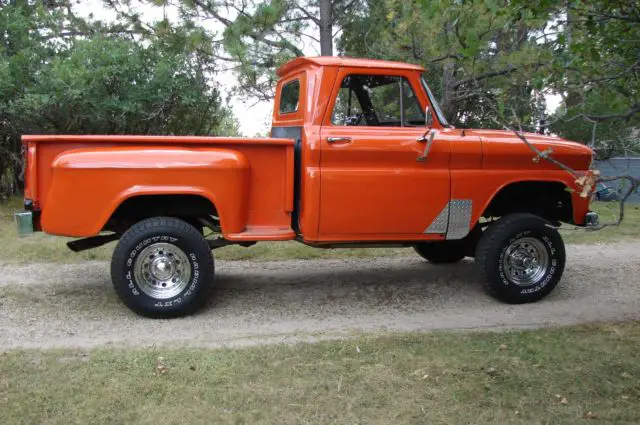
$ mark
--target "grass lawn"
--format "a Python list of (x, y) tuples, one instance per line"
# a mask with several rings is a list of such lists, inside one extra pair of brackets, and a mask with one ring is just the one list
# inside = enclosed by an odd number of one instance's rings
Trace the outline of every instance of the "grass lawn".
[(491, 424), (582, 424), (587, 423), (640, 424), (640, 367), (640, 322), (583, 327), (514, 332), (409, 334), (394, 336), (372, 336), (351, 340), (219, 350), (187, 349), (107, 349), (92, 351), (23, 351), (0, 354), (0, 410), (2, 423), (77, 424), (193, 424)]
[[(67, 238), (50, 236), (39, 233), (23, 238), (18, 238), (12, 216), (13, 212), (20, 210), (22, 206), (22, 198), (15, 197), (0, 205), (0, 239), (2, 246), (0, 253), (0, 262), (9, 263), (50, 262), (78, 262), (86, 260), (110, 260), (116, 241), (99, 248), (75, 254), (66, 247)], [(383, 256), (414, 255), (410, 249), (402, 248), (335, 249), (322, 249), (312, 248), (293, 241), (271, 243), (267, 242), (259, 243), (249, 248), (230, 246), (215, 250), (216, 259), (231, 260), (253, 259), (263, 261), (299, 258), (305, 259), (320, 258), (370, 257)], [(566, 243), (579, 243), (610, 242), (640, 238), (640, 205), (630, 205), (627, 209), (626, 219), (622, 226), (615, 228), (610, 228), (597, 232), (587, 232), (583, 230), (569, 230), (563, 231)], [(594, 206), (601, 214), (604, 220), (613, 219), (613, 215), (604, 204)]]

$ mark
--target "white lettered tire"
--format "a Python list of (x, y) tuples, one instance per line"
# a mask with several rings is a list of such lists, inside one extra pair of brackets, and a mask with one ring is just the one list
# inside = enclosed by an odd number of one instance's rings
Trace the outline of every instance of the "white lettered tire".
[(146, 317), (163, 318), (183, 316), (190, 314), (200, 307), (209, 297), (213, 287), (214, 273), (213, 255), (205, 239), (194, 227), (182, 220), (170, 217), (154, 217), (137, 222), (123, 234), (113, 254), (111, 265), (112, 283), (117, 294), (126, 306), (135, 312)]
[(487, 228), (483, 233), (476, 250), (476, 261), (484, 287), (490, 295), (502, 301), (513, 304), (533, 302), (544, 298), (557, 286), (562, 276), (565, 265), (565, 246), (557, 229), (544, 219), (534, 215), (525, 213), (517, 213), (504, 216)]

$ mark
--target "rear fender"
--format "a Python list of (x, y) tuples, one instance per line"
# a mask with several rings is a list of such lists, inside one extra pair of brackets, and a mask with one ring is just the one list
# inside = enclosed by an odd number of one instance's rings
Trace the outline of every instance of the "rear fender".
[(249, 164), (245, 156), (239, 151), (223, 148), (198, 148), (153, 146), (109, 147), (79, 149), (62, 153), (52, 163), (52, 182), (47, 195), (46, 207), (42, 213), (42, 228), (46, 233), (79, 237), (95, 235), (100, 232), (117, 207), (126, 200), (141, 195), (185, 194), (203, 196), (213, 203), (219, 215), (223, 233), (240, 233), (247, 225), (249, 194)]

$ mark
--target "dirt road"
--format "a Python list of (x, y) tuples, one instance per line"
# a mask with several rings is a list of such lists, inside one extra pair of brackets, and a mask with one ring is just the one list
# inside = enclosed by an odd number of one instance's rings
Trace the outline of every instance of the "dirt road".
[(450, 266), (431, 266), (408, 250), (407, 257), (333, 260), (298, 260), (271, 262), (217, 262), (217, 290), (205, 309), (192, 317), (170, 320), (151, 320), (136, 316), (119, 303), (111, 287), (107, 262), (91, 262), (73, 265), (35, 264), (26, 266), (0, 265), (0, 351), (18, 348), (54, 348), (111, 346), (188, 346), (207, 347), (342, 337), (358, 331), (419, 331), (441, 329), (497, 329), (572, 324), (595, 321), (609, 321), (640, 318), (640, 242), (606, 245), (576, 245), (568, 247), (568, 263), (562, 283), (550, 297), (536, 304), (513, 306), (502, 304), (486, 296), (477, 281), (472, 261)]

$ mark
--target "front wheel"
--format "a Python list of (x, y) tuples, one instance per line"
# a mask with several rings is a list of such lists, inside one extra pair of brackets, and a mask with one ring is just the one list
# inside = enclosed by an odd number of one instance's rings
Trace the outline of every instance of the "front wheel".
[(535, 215), (518, 213), (504, 216), (485, 230), (476, 250), (476, 262), (479, 267), (480, 275), (487, 292), (494, 297), (505, 302), (515, 304), (532, 302), (542, 299), (556, 287), (562, 276), (565, 265), (565, 247), (559, 232), (545, 220)]
[(159, 318), (175, 317), (190, 314), (203, 304), (208, 297), (213, 285), (214, 267), (213, 256), (206, 241), (196, 228), (182, 220), (170, 217), (153, 217), (137, 223), (124, 233), (117, 246), (112, 257), (111, 268), (112, 281), (117, 295), (131, 310), (143, 316)]

